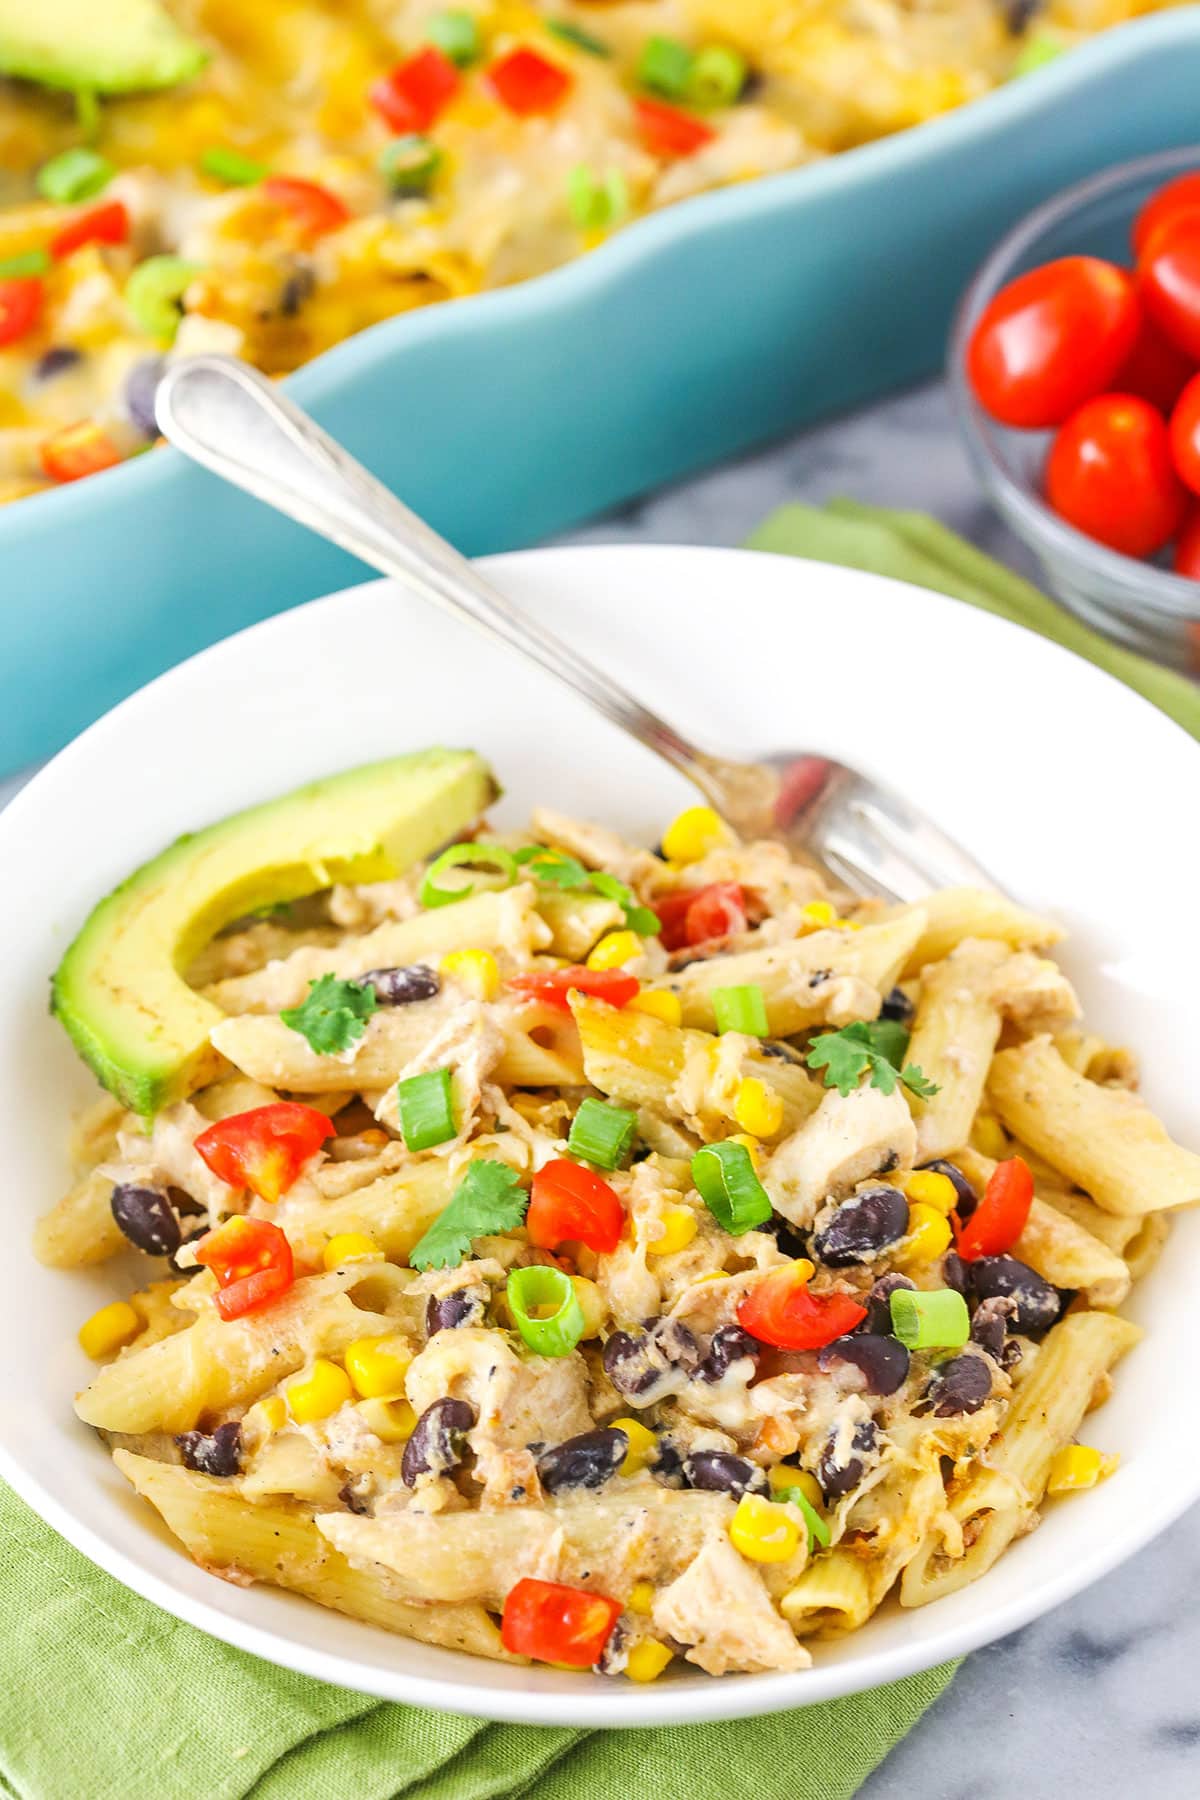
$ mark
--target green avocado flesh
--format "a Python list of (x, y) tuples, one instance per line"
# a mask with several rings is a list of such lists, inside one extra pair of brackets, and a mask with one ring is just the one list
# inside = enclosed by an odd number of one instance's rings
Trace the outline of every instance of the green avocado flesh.
[(391, 879), (471, 826), (498, 791), (486, 764), (473, 752), (434, 749), (344, 771), (185, 836), (135, 872), (94, 909), (53, 976), (51, 1008), (100, 1082), (131, 1109), (148, 1116), (211, 1077), (218, 1060), (209, 1043), (209, 1031), (225, 1015), (186, 984), (181, 973), (221, 928), (259, 908), (303, 897), (338, 883)]
[(0, 0), (0, 73), (53, 87), (105, 95), (170, 87), (193, 77), (209, 61), (207, 49), (184, 34), (156, 0), (35, 0)]

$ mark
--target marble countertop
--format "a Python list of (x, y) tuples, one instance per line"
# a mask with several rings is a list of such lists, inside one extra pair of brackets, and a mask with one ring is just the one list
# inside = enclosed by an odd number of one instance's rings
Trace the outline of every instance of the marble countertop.
[[(859, 1800), (885, 1800), (916, 1792), (925, 1800), (1076, 1800), (1111, 1800), (1137, 1791), (1160, 1800), (1196, 1800), (1200, 1793), (1200, 1547), (1200, 1507), (1107, 1579), (1044, 1618), (967, 1659), (949, 1689), (866, 1783)], [(924, 508), (1002, 560), (1033, 574), (1022, 548), (985, 506), (958, 448), (942, 391), (936, 386), (905, 393), (862, 413), (841, 419), (612, 514), (563, 540), (571, 542), (646, 541), (738, 544), (773, 507), (793, 498), (817, 501), (842, 494), (873, 503)], [(21, 783), (0, 781), (0, 806)]]

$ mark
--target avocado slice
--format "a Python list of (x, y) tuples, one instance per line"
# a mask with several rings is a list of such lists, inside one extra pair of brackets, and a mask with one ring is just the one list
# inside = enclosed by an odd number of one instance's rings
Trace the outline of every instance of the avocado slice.
[(38, 0), (0, 0), (0, 74), (23, 78), (45, 86), (87, 93), (114, 94), (170, 87), (193, 77), (209, 59), (209, 51), (181, 31), (157, 0)]
[(220, 1060), (209, 1044), (209, 1031), (225, 1014), (186, 984), (181, 973), (220, 928), (256, 909), (308, 895), (338, 882), (368, 882), (392, 878), (469, 827), (499, 791), (485, 762), (473, 752), (433, 749), (346, 770), (183, 837), (136, 871), (94, 909), (53, 976), (51, 1008), (100, 1082), (129, 1108), (147, 1116), (209, 1079)]

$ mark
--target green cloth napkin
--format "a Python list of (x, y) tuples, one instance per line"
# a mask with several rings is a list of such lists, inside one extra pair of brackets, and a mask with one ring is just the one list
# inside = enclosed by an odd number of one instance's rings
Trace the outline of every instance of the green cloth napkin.
[[(602, 1733), (490, 1724), (368, 1699), (273, 1667), (211, 1639), (137, 1598), (80, 1556), (0, 1484), (0, 1790), (24, 1800), (520, 1800), (620, 1800), (650, 1792), (659, 1800), (713, 1800), (787, 1792), (790, 1800), (850, 1800), (867, 1776), (950, 1682), (954, 1664), (845, 1700), (739, 1723)], [(927, 517), (840, 502), (822, 509), (786, 506), (754, 533), (752, 547), (853, 566), (908, 580), (1015, 619), (1076, 651), (1136, 688), (1200, 736), (1200, 688), (1108, 643), (1021, 580)]]

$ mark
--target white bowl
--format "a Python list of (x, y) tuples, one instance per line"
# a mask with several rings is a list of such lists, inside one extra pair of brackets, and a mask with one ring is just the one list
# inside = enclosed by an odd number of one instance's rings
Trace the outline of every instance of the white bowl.
[[(1196, 1216), (1178, 1220), (1167, 1254), (1132, 1302), (1148, 1336), (1118, 1371), (1115, 1396), (1088, 1424), (1088, 1438), (1123, 1455), (1117, 1475), (1091, 1495), (1050, 1505), (1044, 1523), (975, 1586), (915, 1613), (888, 1606), (857, 1635), (816, 1647), (812, 1671), (721, 1679), (685, 1673), (648, 1688), (540, 1669), (513, 1669), (410, 1643), (265, 1587), (237, 1589), (193, 1567), (70, 1410), (90, 1367), (74, 1340), (79, 1320), (122, 1290), (112, 1267), (70, 1275), (40, 1269), (27, 1247), (34, 1218), (64, 1188), (66, 1115), (91, 1085), (46, 1009), (46, 979), (92, 903), (174, 835), (328, 771), (435, 742), (479, 747), (508, 785), (502, 814), (519, 822), (536, 799), (611, 821), (650, 843), (690, 793), (683, 782), (532, 669), (382, 582), (310, 604), (218, 645), (139, 692), (70, 745), (1, 815), (0, 1122), (10, 1233), (0, 1271), (0, 1359), (9, 1372), (0, 1424), (0, 1470), (49, 1523), (124, 1584), (224, 1641), (300, 1671), (383, 1697), (500, 1719), (597, 1727), (737, 1717), (842, 1696), (926, 1668), (1012, 1630), (1113, 1568), (1200, 1495), (1200, 1405), (1194, 1376)], [(505, 589), (695, 735), (742, 754), (779, 746), (819, 746), (907, 789), (1029, 905), (1056, 913), (1072, 931), (1065, 961), (1098, 1031), (1143, 1053), (1146, 1092), (1176, 1135), (1200, 1144), (1200, 1089), (1194, 1077), (1200, 982), (1194, 927), (1198, 869), (1191, 813), (1200, 778), (1200, 747), (1140, 697), (1051, 644), (963, 605), (866, 574), (738, 551), (629, 547), (555, 550), (498, 558), (487, 566)]]

